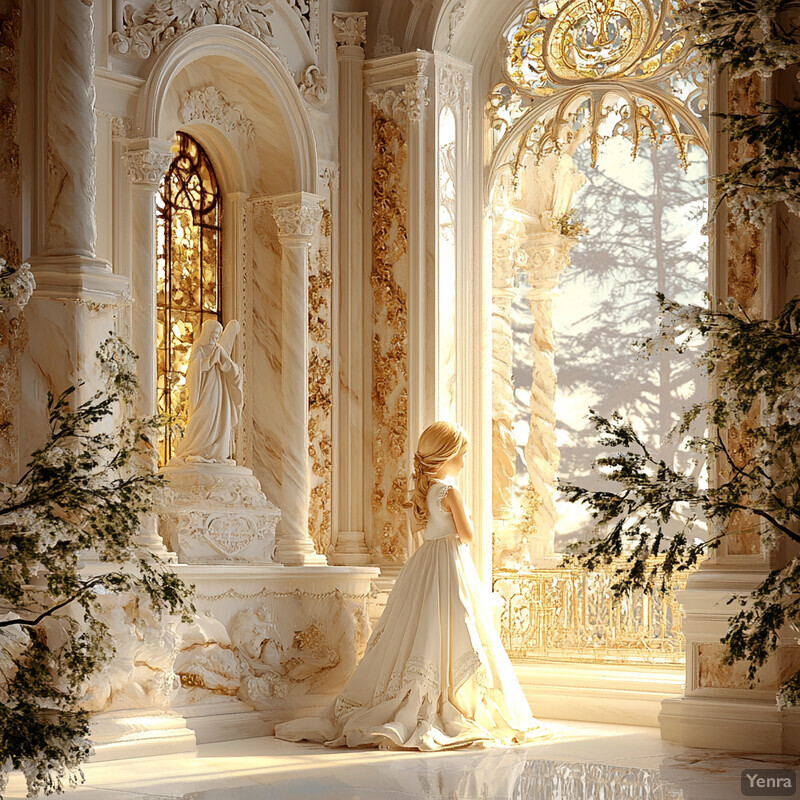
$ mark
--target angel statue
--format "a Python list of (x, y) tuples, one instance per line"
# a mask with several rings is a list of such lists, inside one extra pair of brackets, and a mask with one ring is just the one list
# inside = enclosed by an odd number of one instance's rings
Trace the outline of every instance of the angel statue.
[(215, 462), (232, 463), (234, 429), (239, 421), (243, 405), (242, 376), (238, 366), (231, 358), (234, 341), (240, 329), (239, 321), (232, 320), (224, 327), (216, 320), (206, 320), (193, 344), (189, 356), (186, 375), (188, 394), (188, 421), (183, 438), (177, 443), (176, 457), (189, 462)]

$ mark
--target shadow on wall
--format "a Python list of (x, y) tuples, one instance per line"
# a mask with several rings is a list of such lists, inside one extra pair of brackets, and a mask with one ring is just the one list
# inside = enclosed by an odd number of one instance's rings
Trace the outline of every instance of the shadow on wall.
[[(629, 142), (617, 137), (603, 143), (597, 168), (592, 168), (588, 142), (578, 148), (574, 161), (588, 179), (574, 199), (575, 214), (590, 230), (572, 249), (571, 265), (562, 275), (560, 292), (554, 303), (555, 361), (558, 383), (556, 401), (557, 435), (561, 458), (559, 474), (566, 480), (599, 489), (605, 481), (592, 469), (592, 461), (602, 452), (587, 414), (590, 407), (605, 417), (617, 409), (630, 418), (646, 440), (666, 461), (681, 465), (676, 443), (664, 438), (690, 399), (700, 400), (706, 393), (706, 377), (691, 365), (692, 354), (664, 354), (649, 361), (638, 355), (631, 343), (654, 333), (657, 311), (656, 291), (681, 302), (701, 302), (708, 280), (707, 239), (701, 230), (706, 218), (706, 155), (696, 147), (689, 152), (689, 167), (685, 173), (672, 143), (657, 149), (643, 141), (637, 160), (632, 161)], [(527, 298), (527, 276), (519, 277), (513, 309), (517, 460), (515, 492), (518, 503), (528, 479), (523, 450), (527, 439), (532, 370), (530, 343), (533, 323)], [(559, 499), (555, 551), (562, 552), (568, 542), (591, 537), (593, 523), (584, 508)]]

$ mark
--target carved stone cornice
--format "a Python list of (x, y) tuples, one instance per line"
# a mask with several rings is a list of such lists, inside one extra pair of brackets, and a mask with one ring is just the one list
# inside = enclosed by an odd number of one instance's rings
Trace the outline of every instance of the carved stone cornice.
[(345, 46), (359, 46), (364, 49), (366, 41), (366, 30), (367, 12), (337, 12), (333, 13), (332, 19), (334, 39), (338, 48)]
[(241, 108), (230, 101), (225, 94), (212, 85), (207, 85), (200, 88), (188, 90), (182, 93), (179, 115), (184, 123), (195, 121), (204, 121), (227, 132), (237, 132), (246, 138), (248, 145), (252, 145), (255, 138), (255, 127), (253, 123), (245, 114)]
[(291, 194), (272, 197), (267, 199), (268, 207), (276, 223), (278, 236), (281, 243), (303, 243), (309, 246), (319, 231), (323, 211), (320, 205), (320, 198), (304, 193)]
[(136, 9), (131, 3), (124, 4), (122, 29), (112, 33), (110, 40), (110, 51), (119, 54), (130, 53), (141, 59), (148, 59), (154, 52), (158, 53), (173, 39), (195, 28), (216, 24), (223, 24), (236, 27), (267, 43), (271, 43), (273, 32), (268, 17), (274, 12), (267, 0), (239, 0), (235, 3), (225, 0), (205, 0), (201, 3), (188, 3), (183, 0), (157, 0), (145, 11)]
[(396, 85), (389, 87), (374, 86), (367, 89), (367, 95), (372, 104), (384, 114), (399, 123), (407, 120), (412, 123), (420, 120), (429, 100), (427, 93), (428, 76), (419, 75), (408, 80), (400, 86)]
[(158, 139), (148, 138), (131, 142), (123, 153), (125, 165), (132, 183), (157, 187), (170, 165), (174, 157), (170, 143)]

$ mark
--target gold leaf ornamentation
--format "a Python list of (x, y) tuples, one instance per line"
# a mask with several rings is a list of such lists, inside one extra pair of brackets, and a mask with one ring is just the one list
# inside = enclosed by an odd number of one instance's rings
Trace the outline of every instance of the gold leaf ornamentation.
[(311, 260), (308, 284), (308, 322), (310, 342), (308, 372), (308, 434), (312, 479), (309, 501), (309, 530), (317, 552), (326, 553), (331, 544), (332, 466), (332, 393), (331, 326), (330, 322), (333, 280), (330, 264), (330, 239), (332, 227), (330, 210), (323, 206), (320, 227), (320, 239)]
[(373, 427), (373, 463), (374, 479), (371, 501), (373, 527), (377, 535), (372, 544), (373, 555), (380, 560), (402, 562), (408, 555), (408, 536), (406, 515), (403, 506), (407, 496), (408, 398), (407, 376), (408, 326), (407, 294), (402, 284), (406, 281), (408, 244), (405, 171), (407, 144), (401, 126), (380, 111), (374, 108), (373, 129), (372, 201), (373, 253), (370, 281), (373, 291), (373, 337), (372, 346), (373, 368), (372, 393)]

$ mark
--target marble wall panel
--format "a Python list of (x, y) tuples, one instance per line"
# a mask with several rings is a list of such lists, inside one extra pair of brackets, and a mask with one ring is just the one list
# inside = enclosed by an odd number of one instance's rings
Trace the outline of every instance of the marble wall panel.
[[(728, 220), (725, 229), (728, 250), (727, 269), (727, 297), (733, 297), (747, 313), (755, 318), (761, 317), (764, 311), (762, 285), (763, 279), (763, 231), (751, 224), (738, 224)], [(758, 520), (752, 515), (745, 512), (738, 512), (732, 516), (728, 524), (729, 535), (726, 541), (728, 555), (761, 555), (761, 545)], [(757, 104), (762, 99), (761, 80), (757, 74), (748, 78), (731, 81), (728, 88), (728, 112), (736, 114), (754, 114), (757, 110)], [(728, 169), (736, 168), (745, 160), (754, 156), (758, 146), (731, 142), (728, 151)], [(749, 446), (747, 442), (747, 424), (740, 429), (729, 431), (730, 448), (735, 457), (746, 459)], [(752, 423), (758, 422), (754, 413)]]
[(262, 203), (253, 203), (248, 210), (248, 251), (252, 291), (250, 317), (252, 321), (251, 347), (247, 380), (250, 384), (247, 395), (252, 404), (251, 412), (245, 416), (252, 419), (252, 468), (267, 498), (281, 507), (283, 475), (282, 464), (282, 422), (280, 410), (282, 406), (281, 377), (281, 251), (274, 222)]

